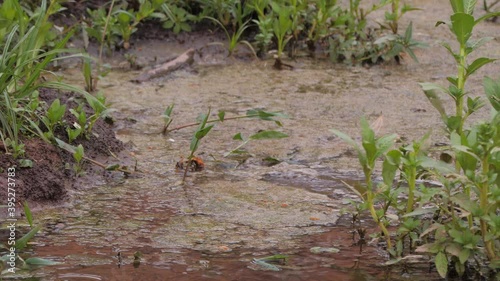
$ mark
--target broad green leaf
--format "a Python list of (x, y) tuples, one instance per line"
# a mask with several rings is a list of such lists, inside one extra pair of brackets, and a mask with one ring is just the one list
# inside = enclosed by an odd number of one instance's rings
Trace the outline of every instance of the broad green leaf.
[(287, 118), (288, 116), (282, 113), (276, 112), (268, 112), (261, 110), (252, 110), (254, 109), (246, 111), (246, 115), (249, 117), (256, 117), (262, 120), (270, 121), (274, 121), (275, 120), (271, 117), (276, 117)]
[(443, 229), (444, 229), (444, 227), (443, 225), (438, 223), (435, 223), (431, 225), (422, 232), (420, 236), (421, 238), (426, 236), (426, 235), (435, 231), (439, 231)]
[(454, 243), (450, 243), (450, 244), (446, 246), (446, 252), (454, 256), (458, 257), (463, 248), (460, 244)]
[(66, 105), (61, 105), (59, 99), (55, 99), (50, 106), (47, 111), (47, 116), (52, 124), (56, 124), (55, 123), (60, 121), (64, 114), (66, 109)]
[(405, 36), (404, 37), (406, 42), (410, 42), (413, 37), (412, 36), (412, 23), (411, 21), (407, 28), (405, 32)]
[(478, 48), (482, 46), (488, 42), (494, 39), (493, 37), (484, 37), (476, 41), (469, 40), (467, 43), (467, 46), (466, 51), (468, 55)]
[(62, 263), (46, 259), (34, 257), (32, 257), (25, 260), (26, 264), (31, 265), (45, 266), (52, 265), (57, 265)]
[(472, 200), (468, 197), (468, 195), (461, 193), (463, 194), (458, 194), (450, 198), (450, 200), (458, 206), (466, 211), (471, 212), (473, 211), (476, 206), (477, 202)]
[(452, 24), (452, 30), (461, 46), (465, 46), (466, 43), (472, 34), (472, 31), (475, 23), (474, 22), (474, 17), (468, 14), (467, 14), (461, 12), (457, 13), (456, 13), (451, 16)]
[(241, 133), (238, 133), (234, 135), (232, 139), (234, 140), (238, 140), (243, 141), (243, 138)]
[(33, 161), (29, 159), (18, 159), (19, 167), (24, 168), (32, 168), (33, 166)]
[(218, 114), (219, 121), (223, 122), (224, 120), (225, 115), (225, 111), (219, 111)]
[(453, 165), (440, 161), (437, 160), (424, 155), (420, 156), (418, 156), (418, 162), (422, 168), (429, 169), (434, 169), (444, 174), (449, 174), (454, 173), (455, 169)]
[(435, 207), (432, 207), (428, 208), (419, 208), (413, 211), (402, 216), (403, 218), (417, 216), (421, 216), (421, 215), (433, 213), (439, 209), (440, 208)]
[(485, 77), (483, 81), (483, 85), (485, 93), (489, 101), (492, 106), (496, 111), (500, 111), (500, 81), (496, 81), (488, 77)]
[(171, 118), (171, 115), (174, 108), (174, 104), (169, 105), (167, 108), (166, 108), (164, 112), (164, 116), (169, 117), (167, 118)]
[(352, 138), (345, 134), (335, 129), (331, 129), (332, 132), (344, 141), (350, 145), (355, 149), (356, 149), (360, 163), (364, 168), (365, 168), (367, 160), (366, 154), (363, 152), (359, 146)]
[(331, 129), (331, 133), (332, 132), (344, 141), (350, 145), (354, 148), (359, 151), (360, 150), (358, 145), (351, 137), (344, 133), (335, 129)]
[(361, 120), (362, 145), (366, 153), (366, 157), (368, 161), (368, 165), (372, 165), (370, 164), (375, 160), (377, 151), (376, 143), (375, 138), (375, 134), (371, 127), (366, 119), (367, 118), (362, 117)]
[(435, 257), (435, 262), (436, 268), (439, 274), (442, 278), (446, 278), (448, 269), (448, 261), (446, 256), (443, 252), (439, 252)]
[(474, 9), (476, 5), (477, 0), (463, 0), (464, 2), (464, 12), (467, 14), (472, 15), (474, 11)]
[(25, 201), (23, 204), (24, 211), (28, 222), (31, 228), (33, 228), (33, 218), (32, 213), (29, 207), (27, 202)]
[(383, 161), (382, 175), (384, 183), (388, 186), (392, 186), (394, 179), (394, 178), (399, 167), (401, 155), (401, 152), (398, 150), (390, 150), (386, 155), (384, 162)]
[(450, 3), (452, 7), (454, 13), (464, 13), (464, 0), (450, 0)]
[(446, 78), (453, 86), (457, 87), (458, 83), (458, 81), (457, 77), (450, 77), (450, 76)]
[(496, 60), (497, 59), (493, 59), (482, 57), (475, 60), (467, 67), (466, 72), (466, 77), (470, 76), (472, 74), (483, 66)]
[(266, 139), (278, 139), (288, 137), (288, 135), (277, 131), (268, 130), (270, 131), (263, 131), (250, 136), (249, 139), (257, 140)]
[(76, 150), (76, 147), (73, 146), (57, 138), (55, 138), (55, 140), (58, 145), (61, 149), (63, 149), (72, 154), (74, 154)]
[(420, 83), (421, 86), (426, 96), (434, 107), (439, 113), (442, 119), (445, 119), (447, 115), (441, 100), (437, 94), (436, 91), (447, 92), (449, 91), (445, 88), (433, 83)]
[(374, 156), (375, 160), (376, 159), (381, 156), (394, 145), (394, 141), (397, 137), (397, 135), (395, 134), (390, 134), (392, 135), (387, 135), (382, 137), (376, 141), (376, 152)]
[(484, 20), (486, 20), (493, 17), (497, 17), (500, 16), (500, 12), (492, 12), (494, 13), (489, 13), (482, 16), (476, 19), (474, 24), (476, 25), (477, 24), (483, 21)]
[(450, 117), (445, 117), (445, 123), (449, 131), (456, 131), (459, 127), (462, 120), (460, 117), (456, 116), (448, 116)]
[(37, 226), (33, 228), (30, 231), (22, 237), (16, 241), (15, 248), (19, 250), (20, 250), (24, 249), (27, 245), (27, 244), (36, 234), (39, 230), (40, 230), (41, 226)]
[(460, 262), (459, 260), (455, 260), (454, 264), (455, 268), (455, 270), (458, 274), (459, 276), (463, 276), (465, 272), (465, 265)]
[(82, 145), (80, 143), (76, 148), (74, 153), (73, 154), (74, 159), (79, 163), (80, 163), (84, 156), (84, 149)]
[(210, 125), (206, 127), (205, 127), (202, 129), (197, 131), (195, 134), (196, 139), (200, 140), (208, 134), (211, 129), (212, 129), (214, 125)]
[(471, 151), (469, 147), (462, 145), (453, 145), (452, 148), (457, 151), (465, 153), (473, 157), (479, 161), (481, 161), (480, 157), (473, 153), (473, 151)]
[(470, 255), (470, 249), (465, 248), (465, 249), (462, 250), (458, 256), (459, 259), (461, 264), (465, 264), (465, 263), (468, 259)]

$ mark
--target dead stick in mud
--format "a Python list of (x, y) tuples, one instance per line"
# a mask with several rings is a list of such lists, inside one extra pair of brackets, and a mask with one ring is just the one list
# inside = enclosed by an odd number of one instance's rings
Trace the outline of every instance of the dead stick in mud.
[(158, 66), (141, 74), (136, 78), (131, 81), (134, 82), (139, 83), (148, 81), (154, 78), (158, 78), (159, 77), (164, 76), (182, 67), (189, 65), (193, 62), (193, 58), (195, 50), (191, 48), (174, 59)]

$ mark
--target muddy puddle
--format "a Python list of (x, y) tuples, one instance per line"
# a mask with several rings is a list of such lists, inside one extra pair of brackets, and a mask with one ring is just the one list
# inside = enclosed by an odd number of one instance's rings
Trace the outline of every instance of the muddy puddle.
[[(46, 225), (35, 240), (33, 255), (60, 261), (60, 265), (44, 267), (31, 272), (32, 280), (340, 280), (352, 281), (383, 280), (438, 280), (437, 274), (429, 274), (429, 263), (425, 261), (403, 267), (389, 268), (380, 265), (386, 261), (385, 253), (371, 240), (359, 254), (358, 237), (353, 240), (349, 214), (344, 213), (355, 196), (344, 188), (341, 180), (354, 184), (362, 179), (355, 154), (349, 147), (331, 133), (330, 129), (336, 128), (352, 136), (359, 136), (359, 118), (364, 115), (372, 121), (382, 116), (383, 124), (379, 133), (397, 133), (402, 141), (419, 138), (432, 128), (432, 143), (442, 142), (441, 120), (424, 96), (418, 84), (425, 81), (443, 83), (455, 66), (438, 42), (452, 38), (445, 29), (432, 28), (447, 8), (446, 1), (440, 4), (430, 1), (415, 1), (414, 5), (425, 9), (425, 13), (410, 13), (406, 19), (414, 21), (415, 39), (429, 43), (429, 49), (417, 51), (420, 64), (405, 59), (403, 65), (387, 64), (369, 68), (333, 65), (326, 60), (301, 59), (288, 62), (296, 66), (293, 71), (274, 71), (271, 61), (251, 61), (225, 60), (218, 64), (216, 58), (207, 58), (165, 77), (141, 84), (129, 82), (141, 72), (135, 71), (113, 71), (99, 84), (115, 112), (117, 137), (132, 147), (131, 156), (137, 160), (137, 167), (144, 175), (115, 179), (107, 184), (73, 192), (72, 201), (65, 206), (34, 214), (36, 219)], [(182, 175), (175, 167), (177, 162), (188, 154), (194, 128), (187, 128), (162, 135), (162, 112), (173, 103), (173, 127), (193, 122), (210, 108), (215, 118), (218, 110), (224, 110), (227, 117), (245, 114), (249, 108), (283, 112), (289, 117), (282, 120), (283, 128), (271, 122), (252, 120), (227, 121), (217, 125), (201, 143), (197, 155), (205, 161), (204, 171), (189, 173), (185, 185), (181, 184)], [(289, 135), (287, 139), (249, 142), (244, 148), (253, 156), (243, 161), (223, 156), (240, 144), (231, 138), (237, 133), (248, 136), (261, 130), (277, 130)], [(279, 271), (258, 264), (253, 260), (277, 254), (289, 255), (288, 263), (276, 265)], [(153, 55), (167, 57), (184, 51), (187, 47), (166, 44)], [(79, 68), (64, 72), (65, 81), (81, 84), (83, 80)], [(491, 36), (500, 36), (497, 24), (487, 23), (478, 31)], [(498, 74), (498, 63), (481, 69), (478, 77)], [(489, 57), (500, 53), (500, 44), (494, 40), (485, 51)], [(481, 78), (470, 78), (470, 90), (481, 92)], [(262, 161), (269, 157), (279, 160), (279, 164), (270, 166)], [(375, 229), (368, 219), (364, 223), (370, 236)], [(146, 56), (147, 47), (137, 46), (138, 55)], [(139, 263), (134, 263), (135, 252), (143, 253)], [(489, 116), (486, 109), (476, 119)]]

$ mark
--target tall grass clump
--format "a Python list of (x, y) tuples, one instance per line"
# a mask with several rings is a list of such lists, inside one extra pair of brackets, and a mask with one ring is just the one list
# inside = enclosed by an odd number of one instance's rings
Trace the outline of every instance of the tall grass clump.
[(0, 27), (0, 36), (2, 53), (0, 57), (0, 139), (3, 144), (3, 150), (16, 158), (24, 154), (24, 146), (22, 142), (22, 136), (37, 135), (48, 142), (54, 142), (53, 135), (49, 133), (58, 125), (64, 113), (60, 105), (56, 107), (56, 103), (47, 109), (39, 100), (38, 89), (43, 88), (49, 88), (79, 92), (85, 96), (88, 101), (94, 101), (95, 97), (75, 87), (61, 82), (42, 79), (42, 75), (51, 75), (45, 68), (55, 61), (78, 55), (64, 55), (73, 52), (64, 47), (73, 33), (69, 33), (52, 47), (47, 46), (47, 29), (51, 26), (48, 17), (58, 6), (57, 1), (51, 1), (49, 7), (46, 0), (41, 1), (40, 7), (29, 17), (17, 0), (5, 0), (0, 7), (0, 19), (3, 23)]

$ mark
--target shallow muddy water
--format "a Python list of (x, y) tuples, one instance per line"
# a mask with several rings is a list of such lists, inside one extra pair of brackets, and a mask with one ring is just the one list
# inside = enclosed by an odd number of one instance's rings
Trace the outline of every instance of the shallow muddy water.
[[(342, 141), (332, 135), (330, 129), (336, 128), (352, 136), (359, 136), (359, 118), (364, 115), (373, 121), (383, 115), (383, 122), (380, 133), (397, 133), (402, 140), (414, 140), (433, 128), (432, 143), (442, 142), (441, 120), (424, 96), (417, 82), (444, 82), (446, 76), (454, 72), (453, 62), (437, 42), (451, 38), (445, 28), (433, 29), (434, 24), (448, 10), (447, 1), (437, 4), (430, 0), (413, 2), (425, 12), (410, 13), (406, 19), (414, 21), (415, 39), (425, 41), (430, 48), (418, 52), (419, 64), (406, 59), (402, 65), (388, 64), (369, 68), (332, 65), (326, 60), (301, 59), (288, 62), (296, 66), (293, 71), (274, 71), (271, 61), (238, 62), (229, 60), (218, 66), (211, 61), (199, 61), (191, 68), (178, 71), (166, 77), (141, 84), (129, 82), (140, 73), (113, 71), (99, 84), (115, 112), (118, 139), (130, 144), (132, 155), (144, 175), (115, 179), (107, 184), (75, 192), (68, 206), (41, 212), (35, 216), (47, 225), (35, 240), (34, 255), (59, 261), (61, 265), (40, 268), (32, 273), (41, 280), (339, 280), (353, 281), (384, 280), (438, 280), (437, 274), (429, 274), (429, 264), (425, 262), (406, 269), (381, 267), (386, 260), (384, 252), (373, 243), (366, 245), (362, 254), (352, 238), (348, 215), (343, 213), (354, 196), (346, 190), (340, 180), (354, 182), (362, 180), (356, 156)], [(197, 153), (205, 162), (205, 170), (188, 174), (185, 186), (181, 184), (182, 173), (175, 170), (176, 163), (188, 155), (193, 127), (162, 135), (162, 113), (169, 104), (175, 104), (172, 127), (193, 122), (198, 115), (211, 109), (215, 117), (218, 110), (224, 110), (227, 117), (239, 115), (256, 108), (288, 114), (281, 129), (271, 122), (251, 120), (228, 121), (217, 125), (202, 142)], [(245, 137), (269, 128), (289, 134), (287, 139), (249, 142), (245, 147), (253, 156), (240, 165), (238, 161), (222, 156), (240, 144), (231, 137), (240, 131)], [(252, 260), (275, 254), (287, 254), (290, 260), (276, 272), (255, 264)], [(470, 91), (482, 92), (481, 79), (483, 75), (497, 76), (499, 68), (497, 62), (483, 69), (469, 83)], [(498, 25), (486, 22), (478, 31), (483, 35), (500, 36)], [(500, 55), (500, 44), (493, 40), (483, 52), (488, 56)], [(64, 72), (65, 80), (82, 83), (79, 69)], [(165, 55), (181, 53), (186, 48), (165, 44)], [(338, 253), (311, 253), (313, 247), (336, 248)], [(267, 157), (279, 159), (281, 163), (270, 167), (261, 160)], [(139, 250), (143, 256), (139, 265), (134, 267), (133, 256)], [(367, 219), (368, 236), (375, 230)], [(477, 115), (476, 120), (488, 116), (486, 110)], [(147, 57), (145, 46), (136, 53)]]

